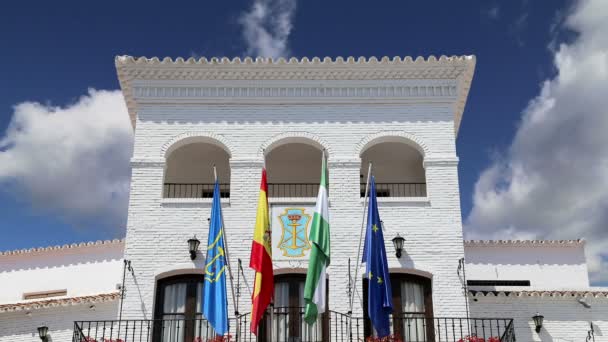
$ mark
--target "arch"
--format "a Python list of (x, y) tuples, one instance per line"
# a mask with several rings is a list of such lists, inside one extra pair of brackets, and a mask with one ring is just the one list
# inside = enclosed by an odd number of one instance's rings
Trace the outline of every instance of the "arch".
[(381, 143), (390, 142), (400, 142), (408, 145), (420, 152), (423, 158), (430, 153), (429, 152), (427, 145), (419, 138), (413, 134), (402, 131), (381, 131), (364, 137), (357, 145), (355, 153), (360, 156), (368, 149), (373, 146)]
[(395, 268), (389, 268), (389, 273), (392, 274), (412, 275), (424, 278), (431, 280), (433, 279), (433, 274), (429, 272), (423, 270), (411, 268), (407, 268), (397, 267)]
[(204, 275), (204, 269), (198, 265), (194, 263), (184, 263), (180, 264), (175, 264), (163, 267), (155, 270), (154, 273), (154, 277), (155, 281), (163, 279), (180, 275), (197, 274)]
[(293, 143), (300, 143), (307, 144), (326, 151), (330, 158), (332, 154), (332, 150), (328, 143), (321, 138), (311, 133), (303, 131), (294, 131), (290, 132), (286, 132), (276, 135), (262, 144), (258, 152), (259, 157), (263, 157), (275, 148), (282, 145)]
[(173, 137), (162, 146), (161, 151), (161, 157), (166, 159), (172, 152), (179, 148), (192, 143), (207, 143), (212, 144), (221, 148), (228, 154), (229, 158), (232, 158), (232, 153), (233, 149), (227, 140), (223, 136), (210, 132), (185, 132)]
[(278, 268), (273, 271), (274, 276), (296, 275), (306, 275), (307, 273), (307, 269), (305, 268)]

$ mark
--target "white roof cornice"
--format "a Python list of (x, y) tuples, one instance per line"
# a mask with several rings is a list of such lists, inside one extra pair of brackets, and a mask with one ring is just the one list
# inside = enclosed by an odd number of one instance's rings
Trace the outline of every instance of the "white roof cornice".
[(85, 242), (71, 244), (52, 246), (35, 248), (4, 251), (0, 251), (0, 257), (5, 256), (15, 256), (27, 254), (40, 253), (45, 253), (59, 251), (63, 251), (72, 249), (87, 248), (97, 246), (121, 246), (125, 243), (123, 239), (116, 239), (112, 240), (109, 240)]
[(578, 297), (603, 298), (608, 298), (608, 291), (591, 289), (585, 290), (549, 290), (515, 291), (501, 290), (503, 291), (487, 290), (473, 290), (469, 289), (469, 295), (475, 297), (497, 296), (528, 297), (569, 297), (567, 298)]
[(115, 301), (120, 298), (120, 292), (113, 292), (109, 293), (103, 293), (91, 295), (80, 296), (48, 299), (42, 300), (30, 301), (6, 304), (0, 304), (0, 313), (7, 312), (11, 312), (29, 310), (34, 310), (58, 307), (78, 305), (101, 303)]
[[(116, 56), (115, 61), (118, 77), (128, 108), (133, 127), (136, 121), (136, 97), (134, 93), (134, 82), (141, 81), (223, 81), (326, 81), (333, 80), (382, 82), (380, 81), (417, 80), (451, 80), (456, 82), (457, 88), (454, 94), (448, 93), (456, 99), (454, 111), (455, 129), (457, 133), (468, 95), (476, 63), (475, 56), (429, 57), (406, 58), (395, 57), (391, 59), (387, 57), (379, 59), (372, 57), (368, 59), (361, 57), (357, 59), (352, 57), (332, 59), (326, 56), (323, 60), (316, 57), (311, 59), (305, 57), (301, 59), (292, 58), (288, 60), (281, 58), (275, 60), (268, 58), (236, 58), (188, 59), (178, 58), (174, 60), (167, 57), (163, 59), (142, 57), (136, 58), (129, 56)], [(392, 96), (398, 98), (401, 94), (395, 94), (390, 90), (380, 88), (379, 92), (387, 91)], [(336, 89), (326, 89), (330, 96), (335, 96)], [(231, 90), (228, 95), (221, 88), (222, 96), (233, 96)], [(200, 89), (201, 92), (214, 91), (213, 89)], [(323, 91), (322, 96), (327, 97), (328, 93)], [(428, 95), (426, 88), (423, 94)]]
[(490, 247), (497, 246), (520, 247), (573, 247), (580, 246), (585, 244), (585, 239), (576, 239), (574, 240), (465, 240), (464, 243), (465, 247)]

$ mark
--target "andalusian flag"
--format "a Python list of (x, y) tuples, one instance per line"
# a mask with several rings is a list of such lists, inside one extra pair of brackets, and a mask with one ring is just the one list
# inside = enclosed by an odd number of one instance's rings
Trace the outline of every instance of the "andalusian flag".
[(327, 174), (325, 157), (323, 154), (322, 167), (322, 173), (317, 202), (310, 233), (308, 238), (312, 244), (304, 292), (304, 298), (306, 303), (305, 314), (305, 320), (310, 324), (316, 323), (317, 315), (325, 312), (326, 296), (326, 269), (330, 262), (330, 238), (329, 223), (328, 200), (328, 191)]
[(254, 291), (252, 299), (251, 324), (250, 328), (251, 332), (257, 335), (258, 325), (267, 307), (271, 301), (274, 293), (274, 281), (272, 261), (271, 240), (271, 233), (269, 221), (269, 211), (267, 197), (267, 193), (268, 187), (265, 167), (263, 168), (257, 214), (250, 259), (250, 268), (256, 270)]

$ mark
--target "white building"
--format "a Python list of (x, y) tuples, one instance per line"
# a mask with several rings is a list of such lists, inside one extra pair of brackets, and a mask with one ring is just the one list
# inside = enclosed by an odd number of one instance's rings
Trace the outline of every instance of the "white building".
[[(463, 241), (455, 142), (475, 67), (474, 56), (421, 59), (294, 59), (196, 60), (118, 57), (115, 65), (136, 134), (126, 240), (0, 254), (0, 284), (9, 290), (0, 294), (0, 341), (39, 341), (37, 327), (48, 326), (51, 341), (205, 341), (213, 336), (199, 310), (213, 178), (213, 165), (217, 166), (236, 300), (229, 296), (230, 312), (239, 311), (231, 319), (232, 340), (256, 340), (249, 330), (250, 293), (254, 273), (248, 266), (262, 165), (267, 163), (275, 277), (275, 304), (261, 328), (259, 340), (285, 341), (362, 340), (372, 332), (364, 316), (366, 278), (360, 268), (355, 279), (361, 225), (364, 214), (364, 190), (369, 161), (378, 184), (378, 199), (388, 254), (394, 301), (393, 333), (407, 341), (459, 341), (467, 336), (496, 337), (504, 341), (537, 341), (608, 340), (608, 292), (589, 287), (583, 241)], [(328, 311), (313, 328), (302, 323), (302, 291), (308, 256), (306, 233), (314, 207), (320, 176), (322, 149), (328, 158), (332, 261), (329, 272)], [(187, 240), (196, 235), (201, 242), (197, 257), (191, 261)], [(396, 257), (391, 239), (398, 234), (406, 239), (401, 258)], [(538, 334), (532, 318), (537, 312), (545, 317)], [(300, 218), (285, 222), (288, 210)], [(123, 258), (130, 261), (131, 269), (124, 269)], [(120, 293), (124, 274), (124, 292)]]

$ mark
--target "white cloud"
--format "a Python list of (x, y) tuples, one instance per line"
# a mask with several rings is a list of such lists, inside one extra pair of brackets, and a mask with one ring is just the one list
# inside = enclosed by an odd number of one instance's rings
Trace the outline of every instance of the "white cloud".
[(287, 57), (289, 54), (288, 39), (292, 29), (294, 16), (296, 8), (296, 0), (254, 0), (252, 7), (246, 12), (242, 14), (239, 21), (243, 28), (243, 34), (247, 47), (247, 54), (255, 57), (259, 56), (276, 58), (281, 57)]
[(133, 135), (124, 101), (120, 91), (98, 91), (92, 89), (75, 103), (62, 108), (31, 102), (17, 104), (5, 136), (0, 139), (0, 185), (22, 200), (29, 201), (34, 209), (60, 216), (70, 222), (99, 222), (114, 226), (118, 229), (124, 228), (126, 218), (130, 176), (129, 160), (132, 154)]
[(472, 210), (466, 221), (467, 238), (535, 238), (562, 239), (585, 238), (592, 282), (601, 283), (608, 282), (608, 2), (601, 0), (580, 1), (572, 9), (565, 21), (566, 28), (578, 32), (578, 37), (570, 44), (561, 44), (554, 53), (554, 65), (559, 74), (543, 83), (540, 94), (531, 101), (523, 113), (520, 126), (508, 151), (482, 173), (475, 187)]

